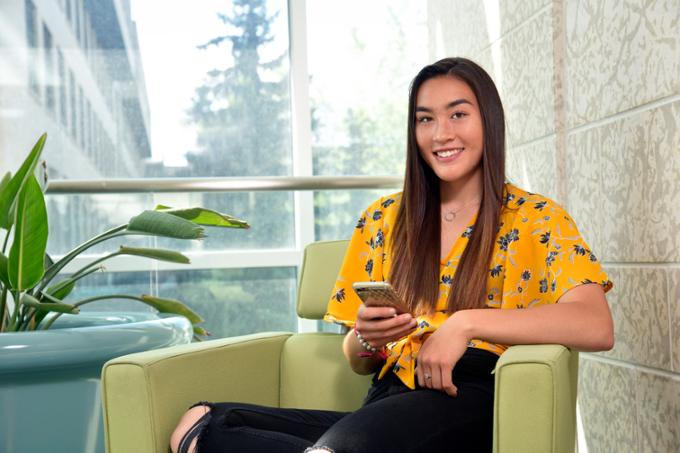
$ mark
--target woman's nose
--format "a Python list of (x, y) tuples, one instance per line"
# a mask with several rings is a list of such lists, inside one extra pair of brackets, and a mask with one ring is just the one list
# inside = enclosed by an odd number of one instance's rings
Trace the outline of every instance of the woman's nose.
[(455, 137), (455, 130), (453, 125), (448, 121), (444, 120), (440, 120), (436, 122), (436, 124), (433, 138), (434, 142), (443, 143), (453, 140)]

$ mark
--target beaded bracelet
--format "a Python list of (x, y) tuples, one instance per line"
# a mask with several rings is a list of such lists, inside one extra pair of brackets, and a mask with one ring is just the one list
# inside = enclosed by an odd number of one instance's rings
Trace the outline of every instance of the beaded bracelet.
[(357, 353), (357, 356), (362, 357), (372, 357), (376, 355), (383, 359), (387, 359), (387, 354), (383, 349), (379, 350), (368, 343), (361, 335), (358, 329), (354, 328), (355, 335), (356, 335), (358, 340), (362, 347), (369, 352), (361, 352)]
[(377, 352), (377, 348), (374, 347), (369, 344), (361, 335), (359, 331), (355, 328), (354, 327), (354, 331), (360, 344), (368, 351), (374, 354), (375, 353)]

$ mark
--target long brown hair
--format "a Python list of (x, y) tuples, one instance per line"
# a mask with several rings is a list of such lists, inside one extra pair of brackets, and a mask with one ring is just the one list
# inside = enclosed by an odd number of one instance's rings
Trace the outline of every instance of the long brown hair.
[(391, 248), (392, 262), (390, 281), (411, 310), (424, 309), (430, 312), (434, 311), (439, 297), (441, 231), (440, 180), (420, 155), (415, 134), (415, 111), (417, 94), (422, 84), (433, 77), (450, 76), (465, 82), (476, 96), (482, 120), (483, 134), (483, 152), (481, 160), (483, 183), (483, 192), (478, 216), (452, 282), (448, 300), (448, 310), (452, 312), (463, 309), (485, 307), (488, 274), (499, 223), (505, 179), (505, 124), (503, 108), (498, 92), (490, 76), (476, 63), (464, 58), (446, 58), (425, 67), (417, 74), (410, 86), (408, 115), (406, 171), (402, 199), (395, 221)]

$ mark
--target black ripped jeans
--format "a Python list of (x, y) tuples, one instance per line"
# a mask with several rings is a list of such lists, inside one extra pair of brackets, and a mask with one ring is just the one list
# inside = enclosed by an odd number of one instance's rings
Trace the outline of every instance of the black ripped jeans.
[(212, 408), (187, 435), (181, 445), (187, 446), (193, 437), (198, 437), (197, 453), (263, 452), (300, 453), (312, 446), (324, 447), (336, 453), (391, 452), (405, 453), (412, 452), (492, 452), (494, 382), (493, 371), (498, 355), (479, 349), (469, 348), (453, 369), (453, 380), (458, 389), (458, 397), (451, 397), (442, 392), (418, 387), (411, 391), (391, 372), (381, 380), (375, 378), (362, 407), (356, 411), (348, 413), (344, 412), (274, 408), (238, 403), (202, 403)]

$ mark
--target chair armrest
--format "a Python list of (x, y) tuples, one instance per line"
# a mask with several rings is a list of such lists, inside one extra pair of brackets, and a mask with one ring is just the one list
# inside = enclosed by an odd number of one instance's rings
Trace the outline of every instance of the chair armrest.
[(107, 453), (119, 453), (137, 451), (164, 453), (168, 451), (169, 438), (181, 415), (192, 404), (201, 400), (216, 401), (247, 401), (251, 403), (279, 406), (280, 360), (282, 348), (291, 333), (265, 333), (203, 342), (132, 354), (114, 359), (105, 364), (102, 373), (102, 395)]
[(511, 347), (499, 358), (495, 371), (494, 444), (494, 453), (512, 453), (520, 451), (524, 453), (574, 453), (576, 424), (575, 415), (576, 393), (578, 366), (578, 353), (560, 345), (519, 345)]

